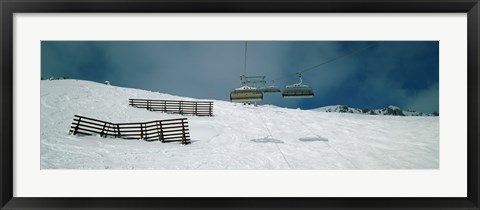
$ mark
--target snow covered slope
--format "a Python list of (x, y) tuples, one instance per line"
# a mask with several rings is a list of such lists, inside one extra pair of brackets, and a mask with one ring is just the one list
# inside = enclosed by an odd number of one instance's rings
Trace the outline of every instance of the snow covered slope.
[(192, 143), (186, 146), (178, 143), (166, 143), (104, 138), (93, 136), (76, 136), (67, 134), (75, 114), (113, 122), (136, 122), (184, 117), (180, 115), (153, 112), (128, 106), (128, 98), (196, 100), (200, 100), (141, 90), (111, 86), (93, 82), (77, 80), (49, 80), (41, 82), (41, 169), (48, 169), (435, 169), (439, 167), (439, 117), (403, 117), (376, 115), (358, 115), (283, 108), (265, 105), (256, 107), (230, 103), (225, 101), (214, 101), (214, 117), (187, 116), (189, 124)]

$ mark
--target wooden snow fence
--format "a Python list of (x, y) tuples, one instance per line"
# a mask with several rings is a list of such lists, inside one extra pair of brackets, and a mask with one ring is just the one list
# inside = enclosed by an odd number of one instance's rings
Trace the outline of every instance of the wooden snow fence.
[(153, 141), (157, 140), (162, 142), (170, 142), (179, 141), (183, 144), (190, 144), (190, 139), (187, 118), (159, 120), (147, 122), (129, 123), (113, 123), (99, 120), (78, 115), (75, 115), (69, 133), (75, 135), (79, 134), (86, 135), (98, 135), (102, 137), (110, 137), (127, 139)]
[(129, 105), (138, 108), (145, 108), (151, 111), (158, 111), (168, 113), (179, 114), (183, 115), (206, 116), (213, 116), (213, 101), (188, 101), (166, 100), (161, 100), (139, 99), (129, 99)]

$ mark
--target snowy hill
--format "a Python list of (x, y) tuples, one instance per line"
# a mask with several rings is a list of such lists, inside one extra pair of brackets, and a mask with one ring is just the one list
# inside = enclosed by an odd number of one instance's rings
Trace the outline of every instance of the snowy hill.
[(372, 115), (382, 115), (405, 116), (438, 116), (439, 114), (435, 112), (433, 113), (427, 113), (419, 112), (412, 110), (403, 110), (398, 107), (394, 106), (391, 105), (385, 108), (381, 109), (356, 108), (351, 108), (345, 105), (335, 105), (331, 106), (327, 106), (319, 108), (313, 109), (311, 110), (325, 112), (349, 113), (361, 114)]
[(439, 117), (402, 117), (378, 115), (358, 115), (283, 108), (265, 105), (257, 107), (232, 103), (225, 101), (214, 101), (213, 117), (187, 116), (192, 143), (188, 145), (109, 138), (103, 138), (95, 136), (77, 136), (67, 134), (75, 114), (113, 122), (137, 122), (184, 117), (180, 115), (155, 112), (128, 106), (128, 98), (195, 100), (206, 100), (188, 98), (142, 90), (112, 86), (94, 82), (69, 79), (65, 80), (41, 80), (40, 122), (41, 130), (41, 169), (437, 169), (439, 165)]

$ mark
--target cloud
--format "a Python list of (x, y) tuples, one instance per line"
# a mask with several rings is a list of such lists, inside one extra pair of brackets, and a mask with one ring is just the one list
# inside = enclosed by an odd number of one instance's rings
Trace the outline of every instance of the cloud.
[(404, 106), (405, 108), (409, 109), (413, 109), (418, 111), (431, 113), (437, 111), (438, 113), (439, 109), (439, 84), (435, 83), (428, 88), (418, 92), (412, 97), (408, 99)]
[(50, 77), (55, 77), (64, 76), (74, 78), (88, 78), (94, 75), (97, 76), (104, 75), (102, 69), (105, 64), (102, 58), (104, 54), (102, 47), (93, 42), (87, 45), (83, 43), (75, 42), (53, 41), (41, 41), (41, 58), (42, 76), (47, 78)]

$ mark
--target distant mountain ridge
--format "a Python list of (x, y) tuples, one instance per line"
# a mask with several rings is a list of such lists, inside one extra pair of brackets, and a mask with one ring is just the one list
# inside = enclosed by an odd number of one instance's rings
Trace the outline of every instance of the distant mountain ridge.
[(439, 116), (439, 112), (427, 113), (420, 112), (413, 110), (403, 110), (398, 107), (394, 106), (391, 105), (385, 108), (381, 109), (358, 108), (352, 108), (345, 105), (333, 105), (331, 106), (327, 106), (319, 108), (313, 109), (312, 110), (324, 112), (350, 113), (358, 114), (375, 115), (382, 115), (405, 116)]

